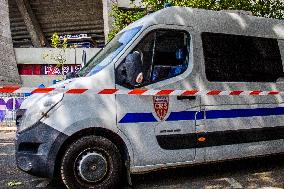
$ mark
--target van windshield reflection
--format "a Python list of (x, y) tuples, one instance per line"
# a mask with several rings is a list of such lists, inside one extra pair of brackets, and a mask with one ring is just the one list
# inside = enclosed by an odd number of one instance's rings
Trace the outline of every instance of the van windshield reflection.
[(89, 76), (94, 74), (100, 71), (110, 64), (113, 60), (125, 47), (141, 29), (142, 27), (143, 26), (139, 26), (118, 34), (118, 35), (107, 44), (105, 48), (104, 48), (95, 55), (78, 73), (79, 76)]

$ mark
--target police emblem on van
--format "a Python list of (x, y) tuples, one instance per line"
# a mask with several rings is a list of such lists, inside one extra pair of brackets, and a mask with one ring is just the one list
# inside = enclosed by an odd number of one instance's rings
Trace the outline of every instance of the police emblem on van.
[(156, 114), (158, 118), (162, 121), (163, 121), (168, 112), (169, 102), (169, 97), (167, 96), (153, 96), (153, 103)]

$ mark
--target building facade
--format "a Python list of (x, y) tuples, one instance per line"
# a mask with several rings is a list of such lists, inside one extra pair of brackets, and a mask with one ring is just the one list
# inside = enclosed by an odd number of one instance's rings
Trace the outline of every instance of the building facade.
[[(72, 35), (87, 34), (92, 40), (95, 47), (102, 47), (105, 43), (108, 34), (111, 29), (112, 22), (111, 11), (113, 4), (117, 4), (120, 8), (130, 8), (134, 5), (130, 4), (130, 0), (82, 0), (78, 1), (68, 0), (7, 0), (9, 4), (9, 11), (10, 15), (13, 44), (15, 48), (24, 47), (48, 47), (50, 43), (50, 38), (55, 31), (60, 35)], [(139, 4), (139, 0), (134, 3)]]
[[(33, 86), (39, 83), (51, 84), (51, 80), (60, 77), (52, 75), (47, 76), (45, 72), (39, 71), (39, 67), (34, 65), (42, 65), (42, 67), (49, 65), (53, 66), (56, 63), (47, 63), (45, 59), (43, 61), (41, 52), (46, 52), (51, 50), (27, 49), (24, 48), (49, 48), (51, 43), (50, 38), (55, 32), (62, 36), (77, 36), (83, 34), (87, 36), (88, 40), (87, 42), (81, 39), (80, 43), (85, 45), (90, 43), (89, 47), (102, 48), (106, 42), (108, 34), (111, 29), (112, 23), (111, 10), (113, 5), (116, 4), (122, 8), (130, 8), (133, 6), (129, 0), (83, 0), (79, 1), (65, 0), (0, 0), (0, 20), (1, 24), (0, 31), (0, 46), (1, 50), (0, 61), (0, 86), (11, 84), (19, 84), (23, 83), (24, 86)], [(78, 62), (78, 55), (82, 50), (74, 50), (69, 49), (66, 56), (77, 57), (77, 58), (67, 58), (67, 65), (76, 65)], [(90, 50), (86, 49), (87, 57), (94, 55), (97, 51), (96, 49)], [(139, 4), (141, 0), (137, 0), (134, 4)], [(71, 40), (78, 44), (78, 40)], [(28, 50), (29, 54), (25, 54)], [(15, 52), (13, 50), (14, 46)]]

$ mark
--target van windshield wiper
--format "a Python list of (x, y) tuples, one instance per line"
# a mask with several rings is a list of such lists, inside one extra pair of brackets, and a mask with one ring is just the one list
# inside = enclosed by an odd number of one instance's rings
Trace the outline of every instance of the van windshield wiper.
[(69, 79), (81, 77), (80, 76), (77, 72), (71, 72), (66, 74), (66, 79)]

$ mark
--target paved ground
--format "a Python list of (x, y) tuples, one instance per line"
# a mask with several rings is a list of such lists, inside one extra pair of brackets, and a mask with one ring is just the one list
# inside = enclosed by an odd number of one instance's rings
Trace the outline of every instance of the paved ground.
[[(284, 189), (284, 155), (279, 155), (262, 158), (253, 159), (221, 163), (208, 165), (196, 166), (185, 168), (173, 169), (165, 171), (160, 171), (148, 174), (133, 177), (134, 186), (125, 188), (143, 189), (147, 188), (152, 189), (209, 189), (238, 188), (251, 189), (255, 188), (264, 189)], [(63, 189), (64, 186), (52, 183), (48, 180), (35, 177), (26, 174), (20, 171), (15, 167), (14, 150), (14, 146), (10, 138), (14, 136), (14, 133), (7, 133), (0, 132), (0, 165), (1, 169), (0, 176), (0, 188), (2, 189), (6, 188), (29, 189), (39, 188), (56, 189)], [(10, 181), (15, 182), (21, 182), (22, 184), (15, 187), (7, 186)]]

